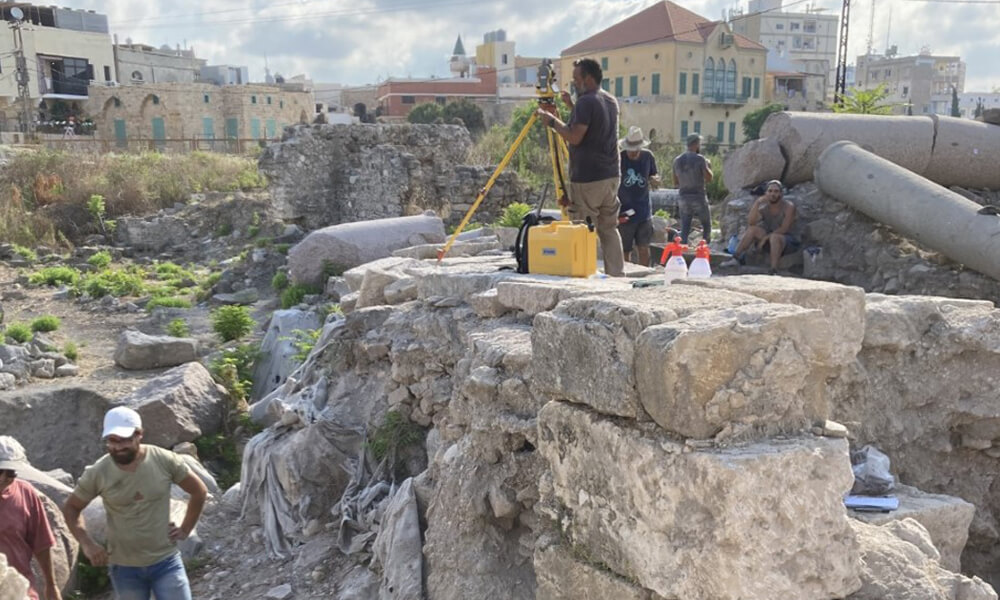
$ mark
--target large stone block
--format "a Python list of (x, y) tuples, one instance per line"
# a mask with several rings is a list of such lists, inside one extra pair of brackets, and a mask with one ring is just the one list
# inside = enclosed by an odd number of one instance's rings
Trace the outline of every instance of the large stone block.
[(560, 277), (539, 275), (529, 275), (518, 279), (503, 281), (497, 284), (497, 294), (499, 302), (507, 308), (520, 311), (532, 316), (552, 309), (563, 300), (584, 295), (592, 295), (616, 291), (625, 291), (631, 289), (631, 283), (621, 278), (591, 280), (587, 279), (573, 279)]
[(968, 538), (969, 527), (975, 513), (975, 506), (957, 497), (940, 494), (929, 494), (910, 486), (897, 485), (893, 493), (900, 501), (899, 509), (888, 513), (849, 511), (852, 517), (870, 524), (879, 525), (908, 518), (912, 518), (923, 526), (940, 555), (940, 561), (943, 567), (953, 572), (961, 572), (961, 554)]
[(863, 343), (866, 348), (879, 348), (896, 351), (903, 350), (918, 342), (925, 334), (929, 324), (945, 321), (948, 315), (956, 315), (962, 313), (987, 315), (995, 309), (993, 303), (988, 301), (958, 299), (923, 296), (889, 296), (881, 294), (868, 294), (866, 302), (865, 322)]
[(191, 442), (203, 435), (215, 433), (221, 428), (223, 416), (224, 393), (204, 366), (195, 362), (174, 368), (151, 380), (144, 386), (123, 399), (122, 403), (134, 408), (142, 418), (144, 426), (143, 437), (145, 442), (167, 448), (171, 448), (180, 442)]
[(122, 368), (132, 370), (143, 370), (170, 367), (197, 360), (197, 340), (186, 338), (177, 338), (169, 336), (152, 336), (133, 330), (126, 330), (120, 335), (114, 356), (115, 363)]
[(740, 434), (752, 429), (759, 433), (768, 433), (801, 427), (815, 420), (828, 418), (829, 412), (823, 389), (831, 359), (833, 335), (820, 311), (789, 305), (767, 304), (698, 313), (680, 320), (647, 328), (636, 342), (636, 386), (642, 407), (664, 429), (687, 437), (708, 438), (723, 432)]
[(796, 278), (759, 275), (739, 276), (679, 280), (682, 284), (729, 290), (758, 297), (772, 303), (784, 303), (822, 311), (826, 319), (829, 331), (837, 337), (832, 343), (833, 360), (841, 364), (853, 362), (861, 348), (865, 333), (865, 293), (862, 288), (821, 281)]
[(707, 292), (690, 286), (669, 286), (621, 292), (565, 300), (552, 311), (536, 315), (532, 329), (533, 363), (533, 381), (539, 391), (552, 397), (588, 405), (603, 413), (634, 418), (642, 415), (636, 385), (636, 372), (651, 366), (636, 364), (636, 341), (645, 329), (702, 310), (764, 302), (751, 296), (722, 291)]
[(537, 585), (536, 600), (653, 600), (651, 592), (625, 580), (620, 576), (574, 558), (566, 548), (556, 545), (535, 552), (534, 562)]
[(806, 436), (775, 440), (736, 447), (691, 452), (651, 424), (634, 424), (563, 403), (550, 401), (539, 414), (539, 450), (550, 466), (551, 490), (544, 487), (541, 502), (554, 506), (570, 543), (586, 548), (592, 560), (667, 598), (716, 600), (831, 599), (845, 596), (858, 588), (857, 546), (841, 498), (853, 482), (846, 440)]
[(765, 138), (749, 141), (734, 152), (729, 153), (726, 157), (723, 168), (724, 183), (728, 190), (735, 191), (755, 185), (769, 180), (780, 179), (784, 170), (786, 162), (777, 139)]

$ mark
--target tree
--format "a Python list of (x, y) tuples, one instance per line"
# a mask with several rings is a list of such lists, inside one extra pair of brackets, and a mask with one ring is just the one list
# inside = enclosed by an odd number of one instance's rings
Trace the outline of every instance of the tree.
[(759, 139), (759, 133), (761, 128), (768, 117), (773, 113), (782, 111), (786, 108), (780, 104), (769, 104), (761, 108), (746, 114), (743, 119), (742, 126), (746, 141)]
[(961, 117), (961, 114), (959, 106), (959, 101), (956, 87), (952, 85), (952, 93), (951, 116), (954, 117)]
[(985, 108), (983, 104), (983, 100), (980, 96), (977, 100), (974, 116), (976, 119), (980, 119), (983, 115)]
[(412, 109), (407, 116), (407, 121), (411, 123), (426, 124), (431, 124), (442, 117), (442, 108), (438, 103), (422, 103)]
[(441, 115), (446, 122), (451, 123), (458, 119), (468, 130), (473, 135), (478, 135), (484, 132), (486, 128), (484, 116), (481, 108), (471, 101), (467, 99), (462, 99), (447, 104), (444, 108)]
[(833, 107), (834, 112), (840, 113), (886, 115), (892, 114), (893, 105), (883, 102), (888, 95), (888, 90), (885, 84), (881, 84), (875, 88), (869, 90), (852, 87)]

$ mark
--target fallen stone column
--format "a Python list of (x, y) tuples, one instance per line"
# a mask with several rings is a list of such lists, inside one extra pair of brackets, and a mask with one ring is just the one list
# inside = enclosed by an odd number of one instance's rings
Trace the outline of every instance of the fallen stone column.
[(931, 159), (925, 171), (919, 174), (943, 186), (959, 185), (966, 188), (1000, 189), (1000, 168), (998, 168), (998, 156), (1000, 156), (1000, 126), (965, 119), (935, 115), (931, 117), (935, 122), (936, 136)]
[(815, 174), (815, 181), (821, 190), (917, 242), (973, 269), (1000, 280), (1000, 221), (995, 216), (978, 214), (979, 205), (873, 154), (850, 142), (836, 142), (821, 154)]
[(923, 173), (929, 164), (934, 143), (934, 121), (925, 116), (915, 117), (782, 112), (773, 114), (766, 120), (760, 131), (761, 138), (773, 138), (779, 143), (788, 163), (782, 181), (788, 186), (811, 180), (820, 154), (834, 142), (845, 140), (853, 141), (873, 153), (893, 163), (916, 173)]
[(775, 138), (765, 138), (748, 142), (735, 151), (727, 155), (723, 167), (723, 173), (724, 183), (727, 189), (734, 192), (767, 181), (781, 178), (786, 166), (786, 160), (782, 153), (780, 145)]
[(314, 231), (290, 250), (288, 255), (289, 275), (294, 282), (323, 286), (331, 268), (340, 272), (375, 260), (391, 256), (394, 251), (411, 246), (430, 243), (443, 243), (446, 237), (442, 219), (426, 213), (424, 215), (374, 220), (336, 225)]

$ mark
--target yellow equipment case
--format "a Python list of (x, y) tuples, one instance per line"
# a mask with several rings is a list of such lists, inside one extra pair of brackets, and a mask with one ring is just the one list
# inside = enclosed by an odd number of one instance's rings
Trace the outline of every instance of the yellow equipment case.
[(552, 221), (527, 228), (528, 272), (534, 274), (544, 274), (573, 277), (589, 277), (597, 272), (597, 234), (584, 224), (575, 224), (564, 221)]

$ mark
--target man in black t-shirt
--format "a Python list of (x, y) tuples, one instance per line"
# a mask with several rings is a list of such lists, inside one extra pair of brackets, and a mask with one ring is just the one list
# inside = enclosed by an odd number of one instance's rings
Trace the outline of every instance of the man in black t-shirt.
[(700, 152), (701, 136), (697, 134), (690, 134), (687, 139), (687, 151), (675, 158), (673, 165), (674, 183), (679, 189), (679, 209), (681, 224), (681, 242), (687, 245), (693, 219), (697, 217), (702, 227), (702, 238), (708, 243), (711, 238), (711, 214), (706, 192), (706, 184), (712, 181), (714, 175), (709, 162)]
[(567, 91), (562, 92), (562, 100), (573, 109), (569, 120), (566, 124), (544, 107), (538, 109), (538, 115), (568, 143), (570, 154), (569, 213), (573, 220), (592, 220), (601, 243), (605, 274), (614, 277), (624, 276), (624, 256), (617, 226), (620, 204), (617, 195), (620, 180), (618, 145), (618, 103), (614, 97), (599, 87), (604, 75), (600, 66), (594, 59), (585, 58), (574, 61), (573, 82), (580, 95), (575, 104)]
[(654, 156), (651, 152), (645, 149), (650, 143), (644, 139), (642, 129), (633, 125), (624, 139), (620, 140), (622, 150), (620, 155), (621, 165), (621, 181), (618, 193), (621, 204), (618, 229), (622, 240), (624, 256), (631, 261), (633, 244), (638, 256), (637, 263), (648, 267), (650, 263), (650, 253), (649, 246), (653, 236), (651, 200), (649, 192), (651, 188), (657, 187), (660, 181)]

